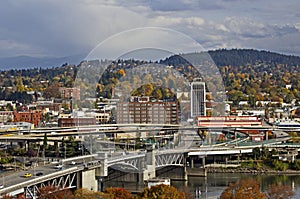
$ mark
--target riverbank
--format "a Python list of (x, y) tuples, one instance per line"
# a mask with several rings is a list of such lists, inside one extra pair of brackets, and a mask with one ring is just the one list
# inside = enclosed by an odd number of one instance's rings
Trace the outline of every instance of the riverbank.
[(284, 171), (275, 170), (267, 169), (263, 169), (245, 168), (240, 167), (234, 168), (218, 168), (208, 167), (210, 168), (206, 168), (207, 173), (242, 173), (259, 174), (295, 174), (300, 175), (300, 171), (288, 169)]

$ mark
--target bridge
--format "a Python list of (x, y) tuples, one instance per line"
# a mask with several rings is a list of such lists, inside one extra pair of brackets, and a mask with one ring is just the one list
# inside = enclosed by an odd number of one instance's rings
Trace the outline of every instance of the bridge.
[[(81, 187), (96, 190), (98, 190), (99, 184), (99, 179), (108, 175), (108, 168), (112, 168), (118, 170), (129, 173), (134, 173), (138, 175), (138, 179), (142, 181), (155, 177), (156, 170), (169, 166), (175, 166), (185, 168), (186, 173), (187, 158), (199, 156), (203, 158), (214, 155), (221, 155), (251, 153), (253, 149), (259, 145), (251, 145), (247, 146), (205, 146), (198, 148), (178, 148), (162, 150), (158, 150), (127, 152), (117, 152), (113, 153), (105, 152), (100, 152), (96, 154), (71, 158), (62, 160), (63, 168), (62, 170), (55, 168), (53, 164), (48, 164), (32, 168), (31, 170), (25, 171), (15, 172), (2, 178), (5, 183), (5, 187), (0, 190), (0, 194), (7, 193), (14, 195), (21, 193), (25, 193), (28, 198), (34, 198), (40, 188), (50, 185), (60, 187), (60, 189), (75, 188), (79, 188)], [(292, 147), (299, 148), (299, 145), (293, 145), (285, 143), (279, 144), (280, 143), (287, 140), (289, 138), (281, 138), (268, 143), (268, 147)], [(30, 179), (23, 177), (26, 171), (32, 174), (34, 175)], [(267, 143), (261, 143), (260, 147), (267, 144)], [(41, 176), (37, 176), (38, 172), (43, 174)], [(187, 172), (183, 178), (187, 178)]]
[(12, 131), (0, 134), (0, 140), (9, 139), (21, 140), (24, 139), (38, 140), (40, 138), (44, 137), (45, 133), (46, 133), (48, 137), (76, 136), (81, 135), (89, 135), (110, 134), (114, 133), (116, 134), (120, 134), (138, 132), (147, 132), (170, 131), (179, 131), (177, 130), (186, 131), (191, 130), (196, 132), (199, 131), (209, 130), (210, 131), (240, 131), (247, 130), (270, 131), (299, 132), (300, 128), (292, 127), (286, 128), (288, 127), (283, 128), (272, 126), (261, 126), (241, 127), (237, 127), (219, 126), (213, 127), (189, 126), (191, 125), (185, 126), (178, 124), (109, 124), (103, 125), (95, 125), (72, 127), (65, 127), (59, 128), (55, 127), (49, 128), (39, 128), (28, 130), (16, 131)]
[[(184, 174), (183, 179), (186, 179), (188, 174), (186, 170), (187, 163), (187, 159), (189, 159), (193, 168), (193, 157), (202, 158), (204, 163), (206, 157), (217, 155), (238, 155), (252, 152), (253, 148), (266, 146), (271, 147), (285, 147), (296, 148), (299, 150), (300, 146), (284, 143), (290, 137), (284, 136), (276, 139), (268, 140), (261, 142), (254, 143), (247, 142), (249, 138), (240, 138), (219, 144), (213, 145), (202, 145), (197, 147), (189, 146), (179, 146), (169, 149), (152, 149), (147, 151), (121, 152), (116, 151), (105, 152), (103, 151), (93, 155), (76, 157), (62, 160), (61, 162), (64, 166), (64, 170), (59, 170), (50, 164), (39, 166), (27, 171), (34, 175), (30, 179), (23, 177), (26, 171), (15, 172), (2, 178), (5, 183), (5, 187), (0, 190), (0, 194), (7, 193), (14, 195), (21, 193), (25, 193), (28, 198), (34, 198), (40, 188), (49, 185), (60, 187), (61, 189), (72, 188), (86, 188), (95, 190), (99, 190), (100, 179), (108, 175), (108, 169), (111, 168), (125, 172), (137, 174), (139, 180), (143, 181), (156, 176), (156, 170), (170, 166), (180, 167), (184, 168)], [(59, 132), (57, 128), (57, 133), (51, 134), (54, 130), (49, 128), (49, 139), (58, 140), (60, 136), (79, 135), (97, 135), (100, 133), (109, 133), (116, 132), (116, 130), (107, 129), (97, 130), (98, 126), (93, 127), (86, 127), (79, 132), (69, 128)], [(29, 134), (8, 136), (0, 136), (0, 139), (5, 140), (12, 139), (10, 140), (42, 141), (44, 134), (37, 130)], [(180, 129), (184, 131), (190, 131), (207, 130), (207, 128), (186, 126), (188, 127), (172, 126), (162, 126), (160, 127), (169, 130)], [(137, 128), (119, 131), (120, 133), (129, 132), (134, 132), (149, 131), (149, 129)], [(274, 129), (269, 127), (254, 127), (250, 129)], [(236, 131), (242, 128), (227, 128), (228, 132), (230, 130)], [(38, 172), (43, 174), (37, 176)], [(156, 128), (151, 130), (158, 131)], [(215, 130), (220, 129), (218, 126)], [(70, 164), (74, 162), (77, 164)]]

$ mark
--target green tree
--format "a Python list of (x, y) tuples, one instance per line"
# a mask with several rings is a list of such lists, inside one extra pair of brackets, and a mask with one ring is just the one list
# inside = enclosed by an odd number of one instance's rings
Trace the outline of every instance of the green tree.
[(275, 170), (283, 171), (287, 170), (289, 166), (288, 163), (283, 162), (276, 159), (277, 160), (273, 160), (272, 162), (272, 166), (273, 166)]
[(293, 164), (293, 167), (294, 169), (299, 171), (300, 169), (300, 160), (295, 160)]

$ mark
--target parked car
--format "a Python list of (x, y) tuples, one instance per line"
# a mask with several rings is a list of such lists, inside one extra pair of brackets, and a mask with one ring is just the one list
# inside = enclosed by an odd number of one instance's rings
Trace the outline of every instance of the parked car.
[(4, 185), (2, 184), (0, 184), (0, 189), (4, 188)]

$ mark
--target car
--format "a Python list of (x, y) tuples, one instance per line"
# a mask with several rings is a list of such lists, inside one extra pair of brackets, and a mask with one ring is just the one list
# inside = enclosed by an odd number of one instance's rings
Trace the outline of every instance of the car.
[(70, 164), (71, 165), (75, 165), (77, 163), (75, 161), (71, 161)]
[(28, 178), (32, 176), (32, 174), (30, 173), (25, 173), (24, 176), (26, 178)]
[(43, 173), (41, 172), (39, 172), (34, 175), (39, 176), (43, 175)]
[(54, 168), (58, 169), (62, 169), (63, 167), (63, 165), (59, 164), (57, 165), (55, 165)]
[(2, 184), (0, 184), (0, 189), (4, 188), (4, 185)]

